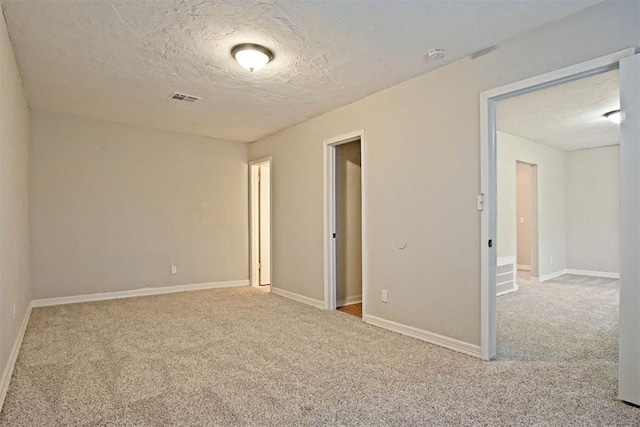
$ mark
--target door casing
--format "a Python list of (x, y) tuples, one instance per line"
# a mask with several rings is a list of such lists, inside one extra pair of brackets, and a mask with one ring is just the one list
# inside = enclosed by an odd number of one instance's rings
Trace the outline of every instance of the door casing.
[(324, 195), (323, 199), (324, 225), (324, 309), (331, 310), (336, 310), (336, 244), (333, 235), (336, 230), (336, 179), (335, 161), (336, 155), (335, 150), (336, 146), (359, 140), (361, 145), (361, 181), (362, 237), (361, 241), (362, 253), (362, 317), (365, 321), (367, 302), (367, 266), (366, 201), (366, 155), (365, 130), (360, 130), (325, 140), (323, 149), (324, 169)]
[[(249, 162), (249, 203), (250, 241), (249, 268), (250, 284), (253, 286), (259, 286), (260, 276), (258, 267), (258, 263), (260, 258), (259, 253), (260, 248), (259, 241), (259, 204), (259, 187), (258, 176), (259, 166), (266, 164), (270, 164), (271, 178), (273, 174), (272, 157), (267, 157)], [(273, 286), (273, 255), (272, 246), (273, 236), (272, 231), (273, 229), (272, 204), (270, 199), (269, 209), (270, 211), (270, 236), (271, 234), (269, 253), (270, 251), (270, 264), (269, 269), (271, 276), (271, 283)], [(273, 188), (272, 179), (270, 179), (270, 189), (269, 193), (271, 198)]]
[[(615, 53), (537, 76), (480, 93), (481, 162), (481, 196), (483, 200), (483, 209), (481, 213), (481, 329), (481, 357), (486, 360), (495, 358), (497, 343), (496, 265), (497, 261), (497, 196), (496, 125), (496, 106), (499, 101), (521, 95), (548, 87), (554, 86), (616, 69), (621, 59), (634, 55), (634, 49), (630, 48)], [(623, 235), (625, 230), (620, 230)]]

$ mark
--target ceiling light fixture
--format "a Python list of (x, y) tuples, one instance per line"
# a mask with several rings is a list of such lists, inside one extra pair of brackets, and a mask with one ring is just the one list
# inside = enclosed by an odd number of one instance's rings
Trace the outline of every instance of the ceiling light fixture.
[(248, 43), (243, 43), (232, 48), (231, 54), (242, 67), (252, 72), (257, 71), (261, 69), (273, 60), (274, 56), (273, 52), (267, 48), (260, 45)]
[(615, 111), (611, 111), (604, 114), (604, 117), (616, 124), (620, 124), (621, 122), (621, 114), (620, 110), (613, 110)]

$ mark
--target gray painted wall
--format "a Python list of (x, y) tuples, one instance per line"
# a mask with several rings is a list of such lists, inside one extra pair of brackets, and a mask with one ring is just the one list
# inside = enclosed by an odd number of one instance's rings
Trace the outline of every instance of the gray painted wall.
[(4, 16), (0, 15), (0, 273), (0, 370), (5, 368), (12, 348), (17, 336), (31, 298), (29, 270), (29, 184), (28, 180), (29, 160), (29, 109), (25, 98), (21, 80), (4, 20)]
[(619, 145), (599, 148), (566, 152), (567, 178), (567, 226), (568, 248), (568, 266), (572, 269), (616, 273), (620, 272), (620, 152)]
[[(242, 280), (248, 279), (248, 173), (246, 144), (150, 129), (98, 120), (36, 112), (31, 115), (31, 175), (32, 285), (34, 298), (58, 297), (162, 286)], [(177, 265), (177, 275), (170, 274), (170, 265)]]

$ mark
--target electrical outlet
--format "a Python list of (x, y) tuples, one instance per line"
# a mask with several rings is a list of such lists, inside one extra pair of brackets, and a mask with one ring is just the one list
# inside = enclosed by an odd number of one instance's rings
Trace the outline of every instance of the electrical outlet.
[(382, 302), (387, 303), (388, 301), (388, 291), (386, 290), (382, 290), (382, 293), (381, 298)]
[(16, 303), (17, 302), (13, 301), (13, 317), (15, 320), (16, 316)]
[(554, 260), (552, 256), (550, 259), (550, 264), (554, 264)]
[(177, 266), (175, 265), (171, 265), (171, 274), (177, 274)]

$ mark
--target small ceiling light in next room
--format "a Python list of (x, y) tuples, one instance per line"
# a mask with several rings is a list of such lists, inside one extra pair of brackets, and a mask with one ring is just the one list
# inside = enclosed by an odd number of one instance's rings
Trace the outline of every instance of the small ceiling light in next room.
[(615, 110), (604, 114), (604, 117), (614, 123), (619, 124), (621, 123), (621, 114), (620, 110)]
[(246, 43), (235, 46), (231, 51), (231, 54), (242, 67), (252, 72), (257, 71), (261, 69), (273, 60), (274, 56), (273, 52), (267, 48), (256, 44)]

